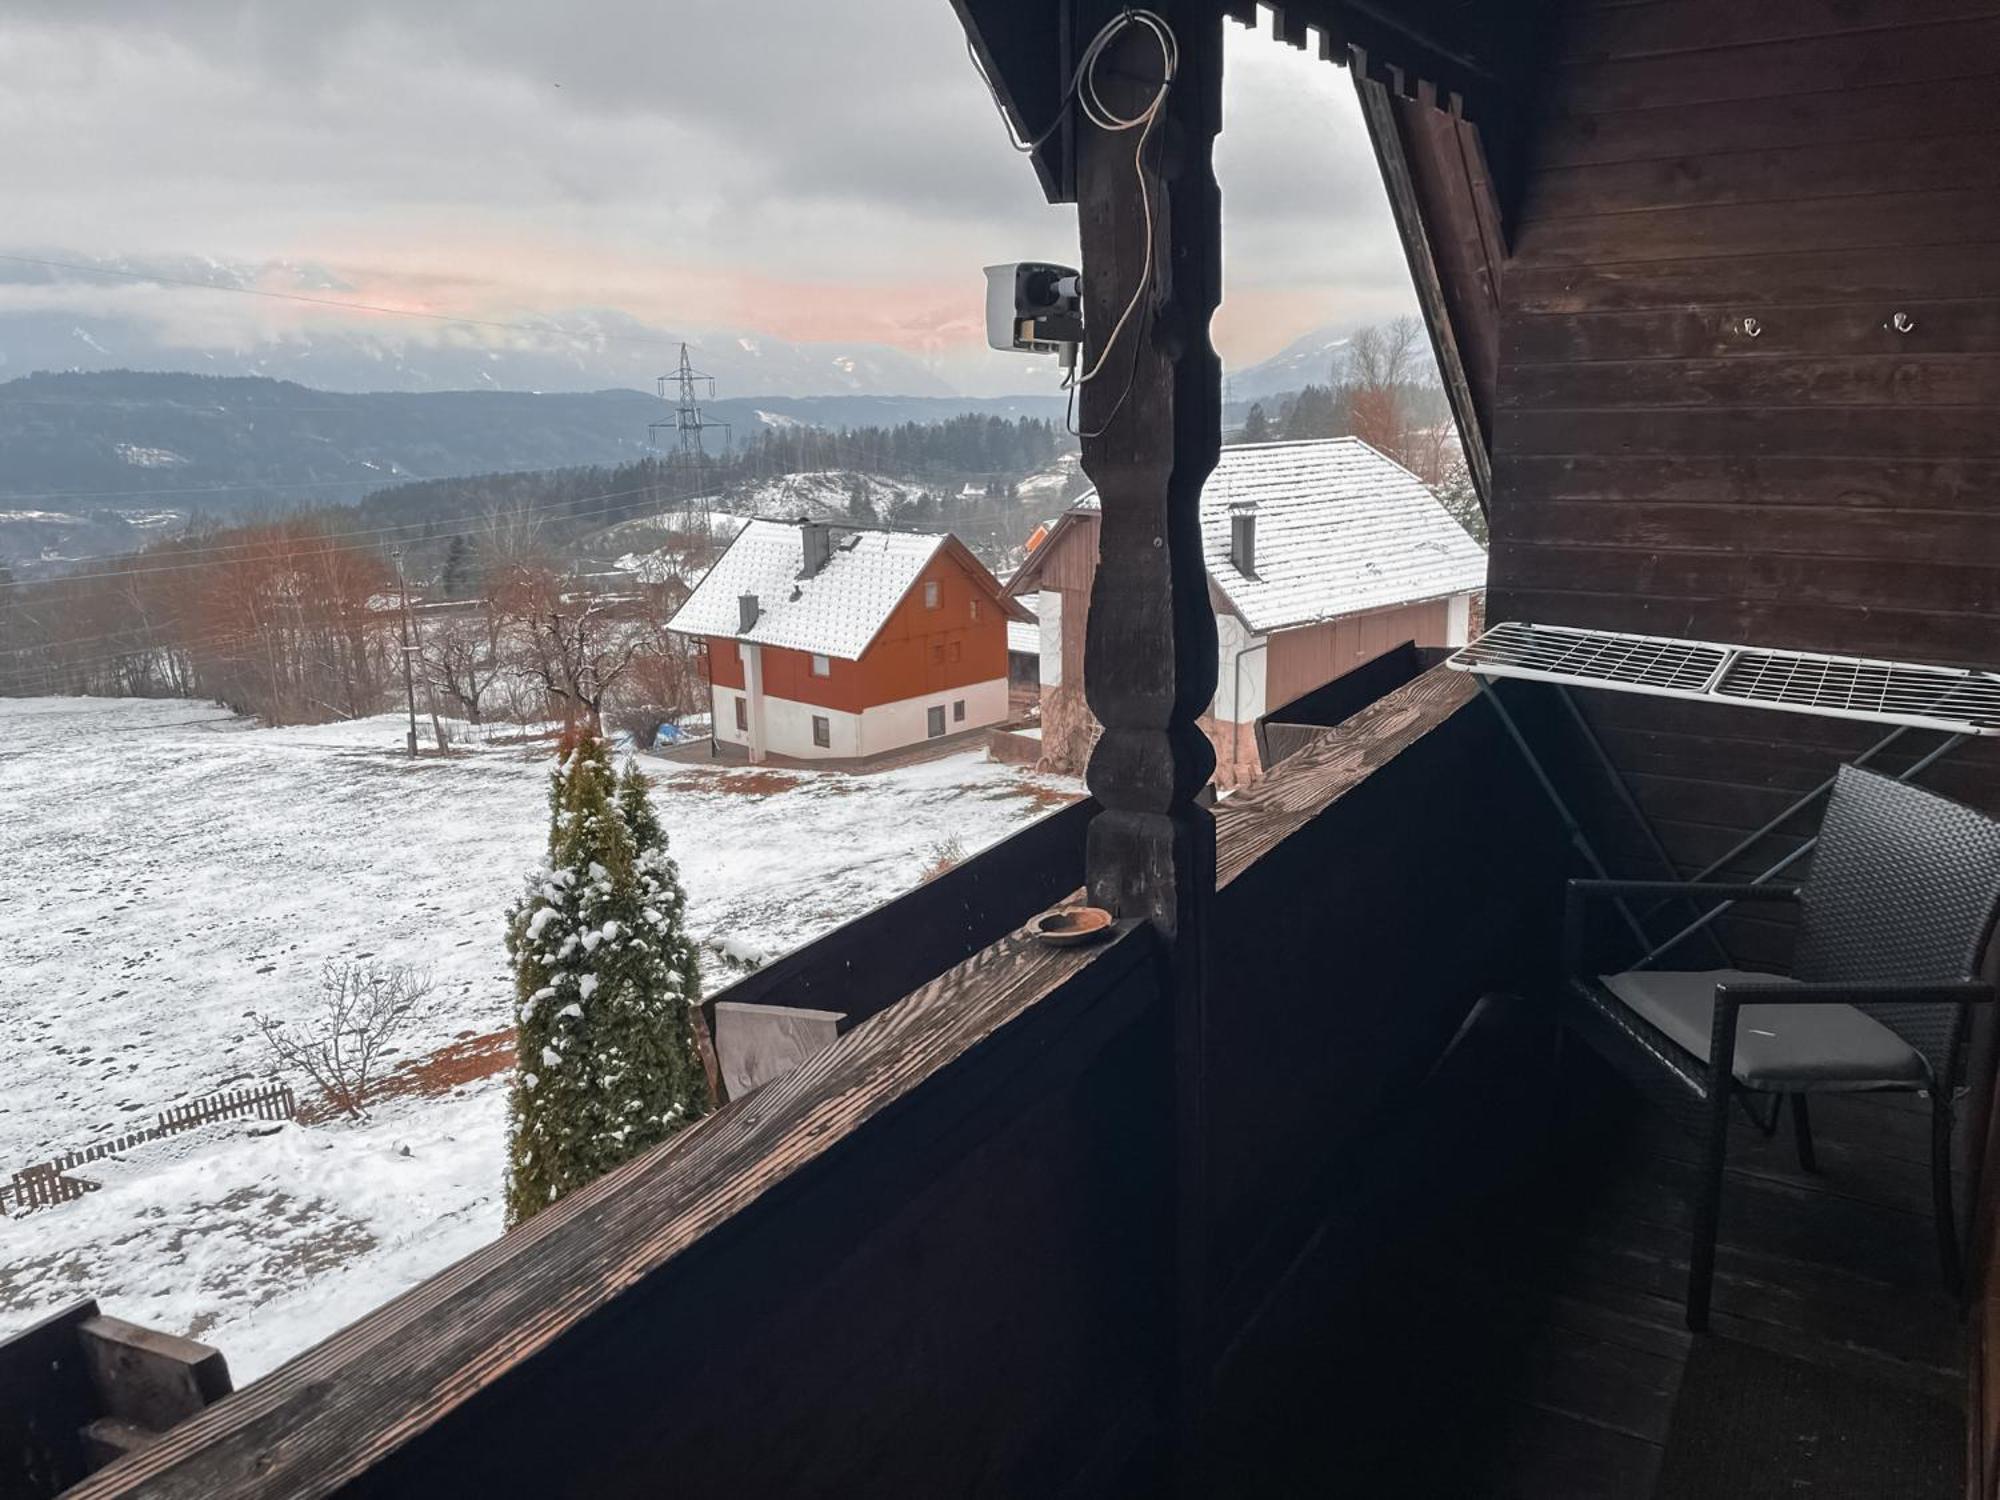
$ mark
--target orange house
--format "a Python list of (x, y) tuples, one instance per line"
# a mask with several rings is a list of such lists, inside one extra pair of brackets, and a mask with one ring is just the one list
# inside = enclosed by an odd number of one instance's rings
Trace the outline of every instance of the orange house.
[(743, 748), (754, 762), (774, 754), (797, 759), (860, 759), (1000, 722), (1008, 716), (1007, 622), (1033, 620), (967, 548), (950, 535), (838, 527), (831, 522), (750, 521), (669, 623), (671, 631), (705, 640), (715, 737)]

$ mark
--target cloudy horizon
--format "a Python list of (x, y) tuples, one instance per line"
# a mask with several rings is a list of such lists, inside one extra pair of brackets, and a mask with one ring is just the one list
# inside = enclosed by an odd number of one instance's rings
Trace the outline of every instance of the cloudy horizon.
[[(0, 26), (0, 123), (27, 148), (0, 159), (0, 191), (13, 208), (0, 251), (51, 260), (213, 264), (250, 270), (257, 287), (490, 323), (566, 326), (583, 314), (639, 343), (654, 329), (697, 337), (882, 347), (967, 395), (1049, 391), (1053, 366), (983, 349), (980, 265), (997, 259), (1075, 259), (1074, 209), (1044, 204), (1032, 173), (1011, 149), (945, 0), (850, 0), (838, 7), (783, 6), (774, 25), (710, 0), (661, 6), (602, 0), (584, 18), (552, 8), (442, 0), (416, 8), (363, 0), (330, 13), (294, 0), (193, 0), (167, 9), (129, 0), (14, 0)], [(1346, 74), (1232, 25), (1218, 172), (1225, 198), (1226, 296), (1214, 336), (1227, 364), (1242, 369), (1322, 324), (1362, 322), (1411, 310), (1409, 281)], [(386, 325), (405, 341), (533, 342), (520, 332), (18, 266), (0, 285), (0, 353), (10, 313), (133, 318), (175, 349), (222, 348)]]

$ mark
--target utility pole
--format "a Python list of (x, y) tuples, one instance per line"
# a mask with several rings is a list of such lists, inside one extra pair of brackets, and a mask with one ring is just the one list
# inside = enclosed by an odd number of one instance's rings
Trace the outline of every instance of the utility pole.
[(400, 599), (402, 656), (408, 708), (407, 753), (412, 759), (417, 756), (417, 727), (413, 677), (411, 623), (402, 549), (398, 546), (390, 552), (397, 569)]

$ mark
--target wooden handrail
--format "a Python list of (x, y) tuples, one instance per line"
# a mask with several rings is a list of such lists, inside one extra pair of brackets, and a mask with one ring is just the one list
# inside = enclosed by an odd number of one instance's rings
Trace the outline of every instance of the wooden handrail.
[[(70, 1492), (80, 1500), (141, 1494), (151, 1497), (318, 1496), (351, 1485), (588, 1321), (617, 1314), (620, 1298), (664, 1274), (697, 1242), (750, 1215), (778, 1188), (864, 1136), (881, 1116), (1024, 1027), (1064, 1024), (1132, 985), (1124, 983), (1156, 947), (1147, 928), (1125, 924), (1095, 948), (1053, 949), (1017, 932), (852, 1031), (798, 1069), (613, 1172)], [(951, 1097), (972, 1108), (985, 1090), (962, 1091)]]
[[(998, 939), (1082, 885), (1085, 830), (1098, 807), (1086, 798), (1043, 816), (973, 858), (757, 969), (703, 1001), (713, 1026), (713, 1006), (719, 1002), (816, 1008), (842, 1013), (848, 1027), (900, 1000), (924, 983)], [(917, 936), (915, 941), (883, 942), (885, 923)]]
[(1338, 727), (1322, 730), (1269, 774), (1222, 805), (1217, 814), (1217, 886), (1224, 889), (1265, 854), (1419, 740), (1446, 723), (1477, 696), (1477, 687), (1462, 675), (1437, 666), (1373, 704)]

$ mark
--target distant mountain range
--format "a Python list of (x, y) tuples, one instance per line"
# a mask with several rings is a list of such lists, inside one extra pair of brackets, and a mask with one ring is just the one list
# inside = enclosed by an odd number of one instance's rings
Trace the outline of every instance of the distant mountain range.
[(1275, 355), (1243, 370), (1227, 372), (1227, 394), (1233, 408), (1304, 388), (1308, 384), (1326, 385), (1331, 382), (1333, 368), (1360, 325), (1328, 324), (1304, 334)]
[[(304, 301), (369, 304), (370, 293), (322, 266), (300, 262), (235, 263), (203, 258), (93, 256), (66, 250), (33, 250), (25, 261), (0, 256), (0, 379), (45, 371), (154, 371), (279, 378), (327, 392), (519, 391), (589, 393), (618, 387), (653, 392), (658, 376), (677, 367), (680, 342), (724, 397), (864, 395), (950, 397), (954, 387), (910, 353), (883, 345), (794, 342), (755, 332), (687, 332), (648, 324), (624, 312), (594, 308), (473, 322), (356, 314), (337, 324), (304, 310)], [(1334, 360), (1359, 325), (1328, 324), (1302, 335), (1278, 354), (1228, 375), (1230, 401), (1244, 404), (1328, 380)], [(215, 315), (260, 307), (251, 296), (217, 296), (216, 288), (253, 295), (272, 311), (271, 327), (282, 329), (288, 307), (315, 319), (313, 326), (249, 334), (264, 321)]]
[(272, 377), (337, 391), (514, 390), (585, 392), (620, 386), (652, 391), (657, 377), (676, 368), (683, 339), (694, 363), (727, 394), (807, 396), (833, 394), (950, 396), (954, 388), (911, 355), (883, 345), (794, 342), (751, 332), (694, 334), (650, 325), (617, 310), (579, 309), (548, 317), (526, 314), (483, 322), (341, 313), (338, 327), (322, 315), (316, 326), (252, 335), (253, 321), (213, 316), (259, 302), (215, 295), (213, 287), (254, 294), (276, 316), (312, 300), (366, 304), (369, 294), (320, 266), (285, 262), (251, 265), (192, 258), (132, 258), (37, 250), (27, 262), (0, 258), (0, 378), (49, 371), (139, 370)]
[[(634, 390), (542, 394), (488, 391), (339, 393), (269, 379), (112, 371), (39, 375), (0, 384), (0, 562), (25, 571), (43, 571), (66, 558), (137, 546), (194, 511), (223, 516), (353, 500), (402, 480), (627, 462), (653, 453), (647, 425), (673, 416), (657, 398)], [(765, 428), (816, 426), (834, 428), (939, 421), (964, 412), (1060, 420), (1064, 405), (1054, 397), (997, 398), (850, 395), (727, 400), (704, 404), (704, 415), (730, 425), (729, 434), (709, 434), (712, 449)]]

